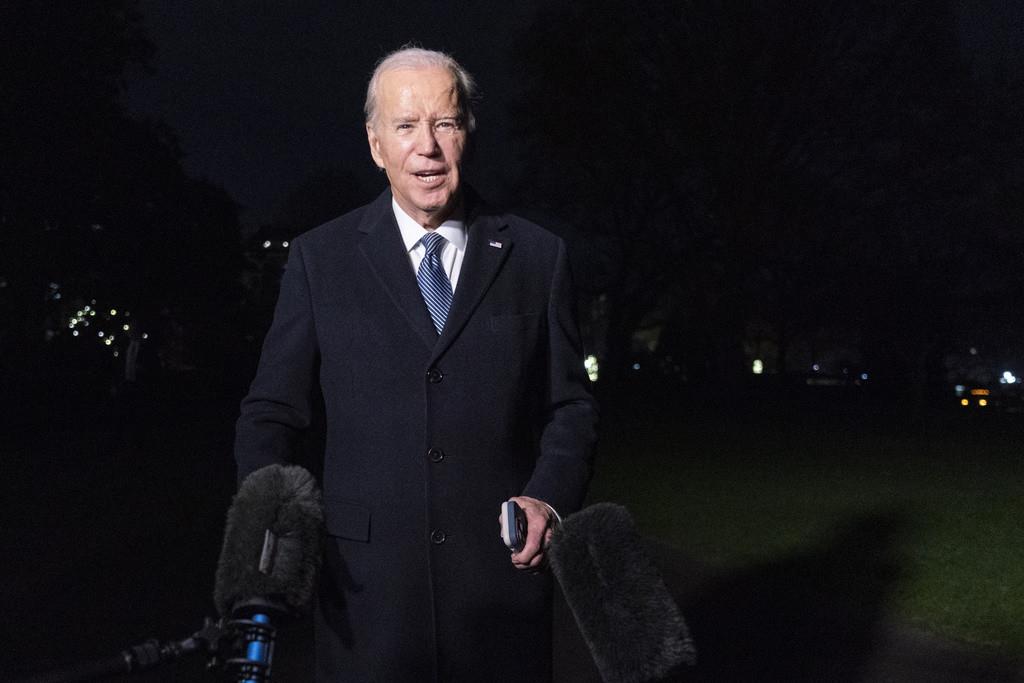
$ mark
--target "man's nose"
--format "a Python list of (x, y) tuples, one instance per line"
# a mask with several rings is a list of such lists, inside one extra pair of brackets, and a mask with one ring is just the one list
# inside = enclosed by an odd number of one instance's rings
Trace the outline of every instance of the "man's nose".
[(432, 156), (438, 152), (439, 148), (435, 131), (433, 126), (428, 123), (420, 126), (417, 132), (416, 145), (416, 149), (417, 153), (427, 156)]

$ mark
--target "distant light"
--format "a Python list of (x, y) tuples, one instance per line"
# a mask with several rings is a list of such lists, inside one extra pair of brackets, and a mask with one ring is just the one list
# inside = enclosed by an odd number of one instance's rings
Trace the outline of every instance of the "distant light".
[(863, 373), (860, 375), (860, 379), (865, 381), (868, 380), (868, 375), (867, 373)]
[(272, 243), (268, 240), (267, 240), (263, 242), (263, 248), (267, 249), (270, 248), (271, 244)]
[(812, 369), (814, 372), (818, 372), (820, 369), (820, 365), (816, 363), (812, 365)]
[(960, 402), (962, 406), (969, 406), (969, 400), (965, 398), (962, 398)]
[(754, 359), (752, 366), (752, 370), (753, 374), (757, 374), (758, 375), (763, 374), (764, 367), (763, 366), (763, 361), (760, 359)]
[(104, 337), (105, 333), (103, 331), (99, 331), (97, 334), (97, 336), (101, 338)]
[(984, 407), (988, 405), (988, 403), (987, 399), (980, 399), (978, 402), (980, 406)]
[(589, 355), (584, 359), (584, 364), (588, 377), (591, 382), (596, 382), (598, 379), (599, 366), (598, 359), (593, 355)]
[(96, 315), (96, 311), (94, 310), (90, 310), (89, 313), (90, 316), (94, 316)]
[(148, 339), (148, 335), (147, 333), (143, 333), (142, 335), (142, 339)]
[(289, 241), (283, 241), (282, 243), (282, 247), (284, 248), (288, 248), (289, 246)]
[(53, 297), (55, 300), (59, 300), (62, 298), (62, 294), (60, 292), (56, 292)]
[(640, 368), (640, 364), (638, 363), (634, 363), (632, 366), (633, 370), (639, 370)]
[(112, 338), (108, 338), (104, 340), (104, 344), (110, 346), (112, 343)]
[(1001, 382), (1007, 384), (1015, 384), (1018, 380), (1013, 374), (1012, 372), (1008, 371), (1004, 371), (1002, 377)]
[(969, 350), (970, 355), (977, 355), (978, 353), (978, 351), (976, 347), (971, 347)]
[(130, 327), (128, 324), (124, 324), (122, 327), (123, 331), (129, 331)]
[(110, 309), (110, 315), (112, 316), (116, 316), (117, 314), (117, 310), (115, 309)]
[[(90, 306), (89, 305), (85, 305), (87, 306), (84, 306), (83, 311), (87, 312), (90, 310)], [(82, 314), (82, 312), (77, 313), (81, 316)]]
[(959, 384), (955, 385), (954, 389), (957, 396), (961, 396), (967, 388), (963, 385)]
[(116, 358), (119, 357), (119, 352), (116, 348), (113, 352), (113, 356)]
[(982, 388), (977, 388), (979, 389), (973, 389), (969, 391), (972, 396), (986, 396), (990, 395), (990, 390)]
[(75, 330), (73, 330), (72, 333), (72, 335), (76, 337), (79, 336), (79, 331)]

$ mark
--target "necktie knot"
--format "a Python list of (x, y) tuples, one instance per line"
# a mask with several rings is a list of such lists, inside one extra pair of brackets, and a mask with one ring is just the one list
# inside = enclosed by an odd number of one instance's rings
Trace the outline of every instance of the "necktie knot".
[(426, 256), (440, 255), (440, 253), (447, 241), (443, 236), (435, 232), (430, 232), (421, 237), (421, 242), (424, 246), (426, 251)]

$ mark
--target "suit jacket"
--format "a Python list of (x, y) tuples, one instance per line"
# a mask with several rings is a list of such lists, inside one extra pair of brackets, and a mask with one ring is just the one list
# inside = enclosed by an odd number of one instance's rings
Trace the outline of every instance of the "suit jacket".
[(467, 250), (445, 329), (436, 334), (398, 231), (388, 190), (372, 203), (294, 239), (272, 324), (249, 395), (243, 400), (235, 444), (240, 478), (267, 464), (289, 461), (299, 433), (310, 424), (312, 396), (322, 391), (327, 426), (322, 479), (328, 542), (317, 607), (317, 672), (321, 681), (544, 680), (550, 677), (550, 576), (515, 570), (498, 536), (498, 505), (513, 495), (535, 496), (567, 514), (580, 507), (590, 475), (597, 413), (584, 372), (564, 243), (554, 235), (514, 215), (496, 213), (467, 196)]

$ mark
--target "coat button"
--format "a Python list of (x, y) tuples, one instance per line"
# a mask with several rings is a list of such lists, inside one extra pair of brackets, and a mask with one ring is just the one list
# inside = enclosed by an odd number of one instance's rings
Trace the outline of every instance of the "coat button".
[(430, 383), (439, 383), (443, 378), (443, 373), (439, 369), (432, 367), (427, 372), (427, 378)]
[(445, 457), (445, 453), (440, 449), (434, 448), (430, 448), (427, 454), (430, 462), (434, 463), (438, 463), (442, 461)]
[(443, 544), (446, 539), (446, 533), (439, 529), (434, 529), (430, 535), (430, 539), (433, 544), (438, 545)]

